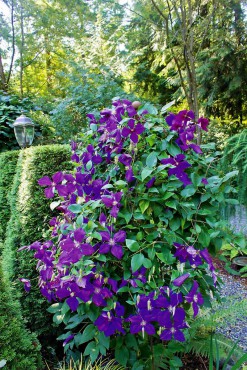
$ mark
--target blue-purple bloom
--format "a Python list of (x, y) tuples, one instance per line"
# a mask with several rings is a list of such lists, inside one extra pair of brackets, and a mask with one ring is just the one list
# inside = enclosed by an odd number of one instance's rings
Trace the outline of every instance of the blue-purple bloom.
[(125, 137), (130, 137), (130, 140), (135, 144), (139, 143), (138, 142), (138, 136), (144, 132), (145, 128), (141, 123), (137, 123), (135, 126), (135, 121), (134, 119), (130, 119), (128, 122), (128, 126), (123, 128), (122, 132), (122, 136)]
[(163, 330), (160, 336), (161, 339), (167, 341), (173, 339), (173, 338), (178, 341), (183, 342), (185, 341), (185, 338), (182, 329), (187, 328), (188, 326), (184, 320), (185, 320), (185, 312), (183, 308), (177, 308), (177, 309), (174, 315), (172, 317), (168, 310), (164, 311), (160, 317), (159, 322), (160, 326), (164, 329)]
[(185, 274), (184, 274), (178, 277), (172, 281), (173, 285), (177, 286), (178, 287), (180, 286), (189, 278), (190, 274), (191, 273), (187, 273)]
[(121, 259), (123, 255), (123, 248), (121, 244), (125, 242), (126, 238), (126, 232), (121, 230), (116, 233), (112, 235), (108, 232), (106, 231), (100, 232), (102, 238), (102, 242), (100, 245), (99, 249), (99, 253), (104, 254), (109, 252), (110, 251), (117, 259)]
[(155, 327), (149, 322), (154, 321), (153, 316), (151, 313), (147, 314), (143, 318), (141, 314), (135, 315), (130, 316), (127, 320), (127, 321), (131, 322), (130, 329), (130, 333), (132, 334), (136, 334), (140, 332), (144, 335), (144, 331), (145, 332), (150, 335), (154, 335), (156, 331), (155, 332)]
[(194, 317), (198, 314), (199, 310), (199, 306), (203, 304), (204, 302), (204, 300), (200, 292), (198, 292), (198, 288), (199, 286), (197, 282), (198, 281), (194, 281), (193, 286), (189, 293), (185, 296), (185, 298), (187, 302), (192, 304), (192, 306), (194, 313)]
[(63, 173), (61, 172), (56, 172), (52, 177), (52, 179), (51, 179), (47, 176), (45, 176), (38, 180), (38, 184), (41, 186), (48, 186), (45, 190), (45, 196), (48, 198), (53, 198), (55, 193), (55, 188), (56, 190), (57, 185), (61, 183), (63, 179)]
[(173, 168), (169, 168), (168, 173), (169, 176), (174, 175), (182, 182), (183, 182), (184, 186), (191, 184), (191, 182), (188, 176), (184, 171), (191, 166), (185, 159), (185, 155), (181, 154), (179, 154), (174, 157), (166, 158), (161, 160), (161, 164), (165, 165), (169, 164), (173, 166)]
[(111, 209), (110, 213), (112, 217), (117, 218), (120, 206), (121, 206), (120, 201), (122, 197), (123, 193), (122, 192), (118, 192), (116, 193), (111, 193), (111, 195), (107, 196), (103, 196), (101, 197), (102, 201), (107, 208), (111, 208)]
[(23, 284), (24, 282), (24, 288), (26, 292), (29, 292), (31, 288), (31, 284), (29, 279), (21, 278), (19, 278), (19, 282), (20, 280)]
[(125, 334), (122, 323), (122, 319), (120, 317), (114, 316), (112, 312), (110, 311), (103, 311), (101, 315), (98, 317), (94, 323), (97, 327), (99, 330), (104, 332), (105, 336), (110, 336), (118, 332)]

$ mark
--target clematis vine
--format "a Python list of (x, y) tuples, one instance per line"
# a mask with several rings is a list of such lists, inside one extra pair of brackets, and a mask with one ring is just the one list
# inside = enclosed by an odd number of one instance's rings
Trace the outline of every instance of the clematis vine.
[[(104, 357), (113, 343), (116, 358), (126, 368), (131, 368), (139, 361), (136, 349), (142, 345), (149, 346), (150, 335), (155, 337), (154, 343), (161, 343), (165, 346), (170, 339), (184, 343), (188, 329), (188, 319), (197, 316), (207, 297), (217, 289), (217, 276), (208, 249), (198, 243), (201, 228), (205, 234), (208, 220), (200, 209), (208, 204), (205, 194), (210, 194), (210, 181), (211, 171), (200, 147), (194, 142), (198, 127), (206, 132), (209, 121), (202, 117), (196, 122), (193, 111), (184, 110), (176, 114), (171, 113), (164, 119), (148, 113), (145, 108), (126, 99), (114, 99), (112, 108), (104, 108), (99, 115), (89, 114), (90, 131), (85, 135), (88, 143), (81, 145), (71, 142), (72, 159), (77, 165), (72, 173), (57, 172), (52, 178), (45, 176), (39, 180), (39, 184), (46, 187), (45, 196), (50, 199), (57, 193), (60, 198), (56, 216), (50, 222), (51, 238), (43, 242), (39, 241), (19, 249), (33, 252), (37, 262), (40, 292), (51, 302), (59, 302), (52, 309), (61, 319), (67, 328), (73, 327), (73, 333), (67, 330), (67, 338), (63, 337), (64, 350), (85, 350), (88, 324), (93, 335), (89, 337), (89, 348), (93, 348), (92, 352)], [(125, 343), (126, 362), (117, 354)], [(28, 279), (21, 278), (27, 293), (31, 287)], [(187, 186), (194, 189), (191, 194), (185, 190)], [(198, 222), (203, 226), (195, 230), (194, 226)], [(203, 283), (206, 273), (208, 286)]]

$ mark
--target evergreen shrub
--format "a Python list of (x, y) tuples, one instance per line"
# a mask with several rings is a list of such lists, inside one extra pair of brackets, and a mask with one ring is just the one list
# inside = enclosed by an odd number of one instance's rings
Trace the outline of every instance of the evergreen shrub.
[(15, 283), (16, 290), (21, 302), (22, 309), (22, 313), (26, 320), (28, 327), (39, 335), (49, 335), (50, 316), (47, 312), (48, 305), (40, 295), (38, 291), (34, 289), (29, 293), (24, 292), (19, 282), (19, 278), (23, 276), (27, 276), (32, 280), (37, 279), (37, 273), (35, 269), (35, 263), (29, 254), (24, 255), (16, 252), (21, 245), (29, 244), (35, 237), (41, 241), (45, 233), (44, 226), (46, 219), (52, 217), (53, 212), (48, 206), (49, 201), (43, 196), (43, 191), (38, 185), (37, 180), (44, 175), (55, 173), (61, 167), (68, 171), (72, 165), (68, 162), (70, 155), (69, 147), (60, 145), (32, 147), (20, 152), (11, 191), (8, 197), (11, 215), (7, 227), (3, 250), (3, 268), (5, 277)]
[(3, 278), (3, 274), (0, 265), (0, 359), (6, 360), (7, 362), (4, 368), (6, 369), (13, 370), (27, 369), (32, 370), (41, 369), (42, 363), (40, 353), (40, 345), (35, 334), (25, 329), (24, 322), (20, 312), (20, 306), (18, 301), (14, 297), (13, 291), (10, 288), (9, 284)]
[(7, 199), (7, 195), (11, 189), (12, 183), (16, 168), (16, 164), (18, 159), (19, 151), (9, 151), (11, 152), (0, 153), (0, 170), (1, 168), (0, 175), (0, 211), (1, 215), (0, 232), (0, 247), (2, 245), (6, 229), (6, 227), (10, 217), (10, 210)]

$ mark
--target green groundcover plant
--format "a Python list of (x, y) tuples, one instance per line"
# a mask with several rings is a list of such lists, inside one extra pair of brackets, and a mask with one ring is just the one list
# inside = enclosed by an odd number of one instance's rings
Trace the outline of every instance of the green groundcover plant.
[[(48, 311), (54, 314), (54, 322), (65, 326), (65, 333), (57, 339), (63, 340), (64, 350), (68, 355), (80, 358), (81, 353), (93, 362), (99, 357), (111, 355), (124, 367), (137, 370), (162, 368), (177, 369), (183, 364), (175, 354), (189, 337), (187, 319), (192, 316), (196, 317), (201, 306), (210, 306), (210, 297), (217, 296), (217, 276), (207, 247), (220, 249), (223, 236), (219, 219), (219, 207), (233, 190), (228, 181), (237, 174), (235, 170), (221, 178), (217, 176), (214, 164), (215, 160), (210, 144), (203, 149), (194, 143), (197, 130), (207, 130), (208, 120), (202, 117), (196, 122), (193, 112), (184, 110), (176, 114), (168, 114), (166, 118), (159, 116), (156, 108), (147, 103), (143, 108), (136, 102), (116, 99), (111, 109), (103, 109), (98, 116), (89, 114), (90, 128), (83, 138), (88, 144), (85, 150), (80, 150), (80, 144), (72, 143), (72, 159), (76, 166), (74, 174), (58, 172), (51, 177), (45, 176), (39, 180), (39, 184), (45, 187), (45, 196), (52, 199), (56, 193), (60, 196), (60, 201), (52, 202), (51, 207), (60, 211), (60, 215), (50, 221), (51, 239), (44, 242), (37, 241), (21, 249), (35, 250), (34, 258), (38, 259), (39, 285), (41, 292), (52, 304)], [(21, 278), (28, 292), (31, 286), (29, 280)]]

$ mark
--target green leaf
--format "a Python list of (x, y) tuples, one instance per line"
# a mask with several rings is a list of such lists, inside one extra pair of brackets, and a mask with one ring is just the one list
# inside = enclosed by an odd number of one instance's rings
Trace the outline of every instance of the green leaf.
[(157, 153), (155, 152), (151, 152), (148, 156), (146, 160), (146, 163), (147, 167), (151, 168), (156, 166), (157, 162)]
[(53, 317), (53, 322), (58, 325), (62, 323), (65, 315), (61, 315), (60, 313), (55, 313)]
[(55, 201), (50, 204), (50, 209), (53, 211), (56, 207), (60, 205), (61, 202), (59, 201)]
[(181, 225), (181, 222), (179, 218), (174, 218), (169, 221), (169, 225), (172, 231), (175, 231), (179, 229)]
[(145, 103), (143, 107), (138, 110), (138, 114), (140, 114), (144, 111), (147, 110), (149, 114), (156, 115), (158, 114), (158, 112), (157, 108), (153, 105), (149, 103)]
[(146, 140), (151, 147), (155, 144), (157, 139), (155, 134), (151, 134), (153, 135), (149, 135), (146, 139)]
[(143, 265), (145, 268), (150, 269), (152, 267), (152, 263), (149, 259), (145, 258), (144, 257)]
[(110, 343), (110, 337), (105, 336), (105, 334), (104, 333), (100, 331), (97, 337), (101, 345), (102, 345), (106, 348), (109, 349)]
[(125, 338), (125, 342), (127, 346), (127, 347), (131, 348), (138, 349), (138, 346), (137, 341), (134, 335), (130, 334), (127, 334)]
[(136, 254), (132, 257), (131, 261), (131, 264), (132, 272), (134, 272), (138, 270), (143, 264), (144, 260), (145, 259), (143, 254), (141, 253), (137, 254)]
[(166, 200), (172, 196), (174, 196), (174, 193), (170, 192), (167, 192), (163, 195), (162, 200)]
[(128, 249), (132, 252), (135, 252), (139, 250), (140, 248), (140, 246), (136, 240), (126, 239), (126, 245)]
[(247, 360), (247, 353), (245, 354), (235, 363), (231, 369), (232, 370), (238, 370), (242, 364), (243, 365)]
[(78, 314), (74, 316), (70, 319), (68, 324), (65, 329), (70, 330), (68, 329), (72, 329), (74, 328), (80, 324), (81, 324), (81, 323), (85, 317), (85, 315), (78, 315)]
[(190, 186), (186, 186), (186, 188), (181, 191), (181, 195), (185, 198), (187, 198), (193, 195), (194, 193), (195, 195), (196, 189), (194, 187)]
[(133, 215), (133, 214), (128, 211), (128, 210), (125, 209), (118, 213), (118, 216), (124, 218), (127, 224), (128, 224), (131, 219)]
[[(76, 345), (78, 346), (89, 341), (95, 337), (96, 329), (94, 325), (93, 324), (89, 324), (84, 330), (83, 333), (77, 334), (75, 341)], [(90, 342), (93, 343), (95, 342)]]
[(165, 113), (171, 106), (175, 104), (176, 101), (174, 100), (170, 102), (165, 105), (161, 108), (161, 113)]
[(148, 208), (150, 203), (148, 203), (150, 202), (146, 200), (142, 200), (141, 202), (140, 200), (139, 206), (141, 210), (142, 214), (144, 214), (147, 209)]
[(123, 365), (122, 366), (126, 367), (127, 362), (129, 358), (129, 352), (127, 348), (123, 346), (124, 347), (119, 348), (116, 348), (115, 351), (115, 358), (119, 364)]
[(56, 312), (61, 310), (62, 304), (63, 303), (55, 303), (53, 304), (46, 310), (50, 313), (56, 313)]
[(70, 212), (77, 214), (75, 213), (80, 213), (82, 209), (82, 205), (78, 204), (73, 204), (68, 207), (69, 211), (72, 211)]
[(236, 199), (225, 199), (225, 202), (232, 205), (238, 205), (239, 203), (240, 202)]
[(144, 168), (143, 169), (141, 173), (141, 178), (143, 182), (153, 171), (153, 169), (150, 169), (146, 167)]
[(177, 201), (176, 200), (173, 200), (169, 201), (165, 203), (167, 207), (175, 209), (177, 209)]
[(114, 185), (120, 188), (123, 188), (127, 186), (127, 182), (122, 180), (119, 180), (115, 182)]
[(225, 182), (229, 180), (231, 178), (237, 176), (239, 172), (238, 170), (233, 170), (235, 171), (232, 171), (228, 173), (223, 177), (222, 181)]
[(181, 151), (179, 147), (178, 146), (171, 143), (169, 143), (167, 147), (167, 149), (170, 155), (174, 157), (179, 154), (181, 154)]
[(93, 341), (89, 343), (88, 344), (86, 347), (83, 355), (86, 356), (90, 355), (91, 362), (93, 363), (97, 358), (99, 354), (99, 348), (96, 343), (96, 342)]
[(91, 160), (86, 163), (86, 168), (88, 171), (91, 170), (91, 169), (93, 165), (92, 161)]

